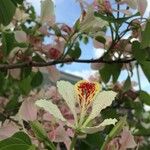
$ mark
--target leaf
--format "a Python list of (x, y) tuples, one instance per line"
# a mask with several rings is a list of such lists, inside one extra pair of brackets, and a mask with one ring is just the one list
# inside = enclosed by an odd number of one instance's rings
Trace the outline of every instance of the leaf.
[(74, 59), (78, 59), (81, 55), (81, 50), (78, 43), (77, 45), (76, 43), (76, 45), (73, 49), (69, 50), (68, 51), (69, 56)]
[(142, 69), (149, 82), (150, 82), (150, 70), (149, 65), (150, 67), (150, 62), (146, 61), (144, 61), (140, 63)]
[(15, 134), (11, 137), (4, 140), (0, 141), (0, 149), (3, 150), (27, 150), (31, 148), (32, 146), (32, 150), (35, 150), (36, 149), (34, 145), (31, 144), (31, 141), (28, 135), (22, 132), (19, 132)]
[(128, 91), (131, 87), (131, 80), (129, 76), (128, 77), (125, 82), (123, 86), (123, 90), (124, 92)]
[(109, 64), (105, 64), (105, 66), (99, 71), (100, 73), (100, 75), (102, 79), (105, 83), (109, 82), (109, 81), (111, 77), (111, 73), (110, 69)]
[(26, 133), (22, 132), (18, 132), (16, 133), (11, 137), (21, 139), (23, 142), (29, 145), (31, 145), (32, 144), (30, 139), (28, 135)]
[(148, 56), (146, 49), (141, 49), (141, 45), (140, 42), (136, 41), (135, 40), (132, 44), (132, 52), (137, 61), (141, 62), (142, 61), (146, 60), (147, 54)]
[(106, 43), (106, 39), (102, 36), (98, 36), (94, 38), (96, 39), (94, 40), (96, 40), (101, 43), (105, 44)]
[(11, 0), (17, 7), (17, 4), (21, 4), (20, 5), (22, 4), (24, 0)]
[(97, 126), (91, 127), (86, 127), (80, 130), (83, 130), (81, 131), (88, 134), (92, 134), (100, 131), (104, 129), (105, 126), (110, 125), (116, 125), (114, 124), (118, 121), (115, 119), (109, 118), (111, 119), (106, 119), (101, 123)]
[(70, 82), (64, 81), (58, 81), (57, 84), (58, 90), (61, 95), (67, 104), (74, 116), (74, 119), (77, 119), (76, 108), (75, 109), (76, 101), (76, 97), (74, 85), (73, 86)]
[(150, 47), (150, 37), (149, 39), (150, 31), (150, 20), (148, 20), (146, 24), (145, 30), (142, 32), (142, 40), (141, 44), (142, 48), (145, 48)]
[(43, 76), (41, 72), (39, 70), (33, 77), (31, 82), (31, 86), (34, 88), (42, 84), (43, 80)]
[(112, 65), (108, 64), (104, 64), (106, 65), (99, 71), (102, 79), (105, 83), (109, 82), (109, 81), (112, 75), (113, 83), (115, 83), (116, 82), (120, 74), (122, 66), (122, 64), (110, 64)]
[(42, 99), (41, 100), (37, 100), (36, 103), (37, 106), (42, 108), (46, 111), (53, 115), (56, 119), (59, 119), (63, 121), (67, 121), (66, 120), (62, 115), (60, 111), (57, 106), (50, 101), (49, 101)]
[(37, 121), (30, 122), (30, 125), (33, 131), (37, 138), (43, 141), (44, 140), (47, 138), (47, 133), (46, 132), (40, 123), (36, 120)]
[(109, 136), (110, 139), (113, 139), (115, 137), (119, 134), (120, 134), (120, 133), (122, 129), (126, 124), (127, 122), (126, 121), (126, 117), (121, 117), (120, 119), (110, 132), (108, 136)]
[(140, 91), (140, 93), (139, 97), (141, 101), (147, 105), (149, 105), (150, 107), (150, 94), (146, 93), (148, 92)]
[(19, 87), (22, 93), (22, 94), (27, 95), (30, 91), (32, 89), (31, 84), (31, 80), (32, 80), (31, 76), (29, 76), (23, 79), (24, 80), (19, 81)]
[(131, 18), (137, 16), (139, 16), (139, 13), (137, 13), (131, 16), (127, 17), (117, 18), (117, 20), (114, 16), (110, 15), (112, 16), (106, 16), (100, 13), (96, 12), (94, 13), (95, 17), (98, 17), (104, 20), (105, 21), (112, 23), (116, 23), (121, 24), (125, 22)]
[(14, 33), (10, 32), (3, 32), (2, 35), (2, 48), (3, 52), (5, 55), (6, 57), (11, 51), (12, 49), (13, 51), (14, 45), (14, 40), (15, 42)]
[(118, 93), (116, 93), (112, 91), (103, 91), (99, 93), (93, 102), (92, 110), (91, 113), (85, 122), (85, 125), (90, 121), (99, 115), (101, 111), (102, 110), (111, 105), (117, 94)]
[(56, 150), (55, 146), (50, 140), (49, 138), (48, 140), (47, 134), (45, 130), (42, 126), (38, 121), (34, 121), (30, 123), (30, 125), (35, 135), (39, 140), (43, 141), (44, 145), (45, 145), (51, 149), (52, 150)]
[(122, 64), (112, 64), (110, 65), (111, 69), (110, 72), (112, 73), (113, 83), (116, 83), (118, 79), (122, 68)]
[(11, 21), (15, 13), (16, 7), (12, 1), (10, 0), (1, 0), (0, 3), (0, 24), (3, 24), (4, 26), (8, 25)]

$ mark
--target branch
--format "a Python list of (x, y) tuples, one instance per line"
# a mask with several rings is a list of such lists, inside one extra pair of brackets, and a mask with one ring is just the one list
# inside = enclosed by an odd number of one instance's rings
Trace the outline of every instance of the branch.
[(58, 64), (71, 63), (73, 62), (78, 63), (105, 63), (109, 64), (118, 63), (129, 63), (133, 61), (135, 61), (135, 59), (133, 58), (125, 60), (126, 59), (119, 59), (114, 61), (112, 60), (104, 60), (103, 58), (95, 59), (76, 59), (68, 58), (70, 59), (59, 60), (55, 60), (47, 62), (27, 62), (12, 64), (0, 64), (0, 69), (14, 69), (18, 68), (31, 67), (43, 67), (50, 66)]

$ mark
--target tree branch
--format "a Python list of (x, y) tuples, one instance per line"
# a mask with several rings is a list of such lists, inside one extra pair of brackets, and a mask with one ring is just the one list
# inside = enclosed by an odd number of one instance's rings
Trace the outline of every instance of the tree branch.
[(58, 64), (71, 63), (71, 62), (80, 63), (105, 63), (109, 64), (118, 63), (129, 63), (133, 61), (135, 61), (135, 59), (133, 58), (125, 60), (126, 59), (119, 59), (114, 61), (112, 60), (104, 60), (103, 58), (95, 59), (76, 59), (68, 58), (70, 59), (59, 60), (55, 60), (47, 62), (25, 62), (13, 64), (0, 64), (0, 69), (7, 69), (5, 70), (10, 69), (22, 68), (27, 67), (43, 67), (50, 66)]

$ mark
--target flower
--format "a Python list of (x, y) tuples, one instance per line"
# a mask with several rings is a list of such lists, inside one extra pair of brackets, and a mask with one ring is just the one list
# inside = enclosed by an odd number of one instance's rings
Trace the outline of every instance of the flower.
[(139, 0), (123, 0), (119, 1), (120, 4), (123, 3), (127, 4), (130, 8), (135, 9), (136, 9), (140, 12), (141, 16), (143, 16), (147, 7), (148, 2), (146, 1), (148, 0), (141, 0), (143, 1)]
[[(73, 128), (76, 132), (85, 133), (93, 133), (97, 132), (101, 130), (107, 125), (115, 124), (118, 121), (115, 119), (111, 119), (113, 118), (105, 119), (101, 124), (92, 126), (92, 121), (100, 114), (101, 110), (107, 108), (105, 107), (110, 106), (116, 95), (116, 93), (112, 91), (102, 91), (101, 88), (100, 84), (96, 82), (89, 82), (85, 80), (82, 80), (73, 85), (69, 82), (65, 81), (58, 81), (57, 84), (58, 91), (61, 95), (62, 97), (65, 101), (68, 106), (74, 117), (74, 122), (70, 122), (64, 118), (64, 117), (58, 107), (50, 101), (44, 99), (38, 100), (36, 101), (36, 105), (43, 108), (51, 114), (56, 118), (66, 123), (67, 126)], [(79, 113), (77, 113), (77, 105), (79, 108)]]

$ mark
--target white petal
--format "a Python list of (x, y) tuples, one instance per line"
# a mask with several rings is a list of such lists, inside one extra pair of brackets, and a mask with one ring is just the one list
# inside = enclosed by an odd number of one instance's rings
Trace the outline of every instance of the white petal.
[(20, 43), (21, 42), (26, 42), (27, 40), (27, 36), (25, 32), (23, 31), (15, 31), (15, 37), (16, 41)]
[(74, 116), (75, 121), (77, 118), (76, 110), (75, 106), (76, 102), (76, 96), (75, 92), (74, 85), (73, 86), (70, 82), (64, 81), (58, 81), (57, 84), (58, 89), (59, 93), (60, 93), (70, 109)]
[(112, 91), (102, 91), (104, 92), (100, 92), (97, 96), (93, 102), (92, 110), (91, 113), (85, 123), (85, 125), (90, 121), (100, 114), (101, 110), (102, 110), (111, 105), (113, 100), (114, 100), (115, 97), (117, 93), (116, 93)]
[(91, 134), (98, 132), (104, 129), (105, 126), (110, 125), (116, 125), (114, 124), (118, 121), (115, 119), (110, 119), (112, 118), (108, 119), (105, 119), (102, 123), (97, 126), (91, 127), (86, 127), (82, 129), (82, 132), (86, 133)]
[(138, 10), (142, 16), (143, 16), (148, 5), (147, 2), (147, 0), (144, 0), (140, 1), (142, 0), (137, 0), (138, 8)]
[(54, 117), (63, 121), (67, 121), (66, 120), (62, 115), (60, 111), (57, 106), (50, 101), (44, 100), (40, 99), (42, 100), (37, 100), (36, 103), (37, 106), (41, 107), (46, 111), (47, 111), (54, 116)]
[(46, 23), (51, 22), (53, 24), (55, 21), (54, 6), (54, 4), (52, 0), (44, 0), (42, 1), (41, 2), (41, 21), (42, 23)]

